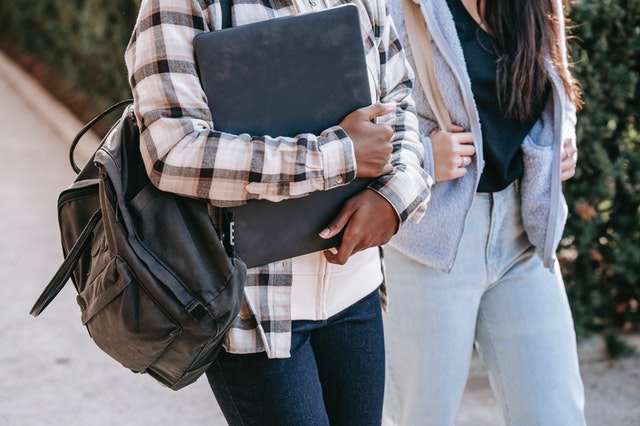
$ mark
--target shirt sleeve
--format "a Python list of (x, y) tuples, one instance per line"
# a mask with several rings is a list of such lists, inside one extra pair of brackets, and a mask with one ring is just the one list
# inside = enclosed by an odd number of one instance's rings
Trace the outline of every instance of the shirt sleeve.
[(417, 222), (424, 216), (434, 180), (423, 168), (424, 148), (420, 140), (415, 102), (411, 94), (414, 75), (400, 44), (394, 23), (385, 9), (384, 15), (385, 23), (381, 27), (379, 41), (380, 73), (380, 101), (387, 103), (395, 103), (397, 107), (395, 113), (386, 116), (377, 122), (389, 124), (393, 127), (394, 133), (392, 141), (393, 149), (391, 161), (394, 168), (393, 172), (377, 179), (371, 186), (394, 206), (402, 223), (409, 219)]
[[(134, 107), (141, 133), (141, 153), (151, 182), (160, 189), (186, 196), (207, 199), (217, 206), (224, 207), (241, 204), (251, 199), (268, 199), (274, 201), (301, 196), (317, 190), (326, 190), (352, 180), (355, 176), (356, 164), (351, 140), (340, 127), (334, 126), (317, 135), (305, 133), (294, 137), (277, 137), (243, 134), (236, 135), (217, 131), (198, 78), (194, 56), (193, 39), (196, 34), (220, 27), (219, 22), (212, 24), (215, 13), (200, 8), (200, 2), (183, 1), (169, 2), (143, 1), (135, 28), (125, 54), (125, 58), (134, 100)], [(266, 108), (270, 100), (264, 99)]]

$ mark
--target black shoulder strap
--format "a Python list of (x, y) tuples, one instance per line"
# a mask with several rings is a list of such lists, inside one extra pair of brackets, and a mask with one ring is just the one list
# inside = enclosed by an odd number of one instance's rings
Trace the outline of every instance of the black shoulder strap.
[[(32, 308), (30, 314), (37, 317), (56, 296), (64, 286), (70, 277), (81, 255), (85, 250), (88, 244), (91, 240), (90, 236), (101, 218), (101, 210), (97, 210), (91, 218), (74, 245), (67, 255), (63, 263), (59, 268)], [(72, 168), (78, 174), (81, 170), (74, 158), (74, 153), (80, 139), (86, 133), (99, 121), (114, 111), (133, 102), (133, 99), (126, 99), (113, 105), (93, 119), (80, 130), (72, 142), (69, 153), (69, 157)], [(222, 27), (227, 28), (231, 27), (231, 0), (220, 0), (222, 16)]]
[[(29, 313), (34, 316), (38, 316), (58, 294), (65, 285), (71, 276), (81, 256), (85, 251), (90, 243), (92, 234), (102, 216), (102, 212), (99, 208), (92, 216), (88, 222), (73, 246), (67, 254), (63, 262), (41, 294)], [(70, 147), (69, 158), (72, 167), (76, 173), (80, 173), (81, 169), (76, 163), (74, 159), (74, 152), (80, 139), (99, 121), (116, 110), (132, 103), (133, 99), (128, 99), (119, 102), (113, 105), (86, 124), (77, 134)]]
[(81, 233), (76, 242), (67, 255), (62, 264), (49, 283), (43, 291), (29, 313), (36, 318), (57, 295), (62, 289), (72, 274), (82, 254), (86, 249), (91, 240), (92, 233), (102, 216), (101, 210), (99, 208), (93, 215)]

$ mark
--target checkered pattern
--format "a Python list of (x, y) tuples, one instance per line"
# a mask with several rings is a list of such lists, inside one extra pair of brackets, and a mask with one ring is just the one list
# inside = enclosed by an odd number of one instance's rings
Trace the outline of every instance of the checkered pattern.
[[(197, 75), (192, 41), (196, 34), (221, 29), (220, 5), (217, 0), (143, 0), (138, 20), (125, 56), (135, 103), (135, 111), (140, 122), (142, 156), (153, 184), (163, 190), (187, 196), (208, 199), (214, 206), (223, 207), (241, 204), (252, 199), (280, 200), (304, 195), (317, 190), (326, 190), (355, 178), (356, 167), (352, 143), (340, 126), (331, 127), (319, 135), (305, 134), (294, 137), (274, 137), (243, 134), (235, 135), (217, 131)], [(353, 0), (359, 9), (368, 67), (378, 84), (377, 93), (380, 101), (397, 103), (396, 113), (385, 120), (395, 128), (393, 158), (394, 172), (376, 180), (371, 187), (392, 203), (403, 222), (410, 218), (417, 221), (424, 214), (432, 180), (422, 169), (423, 148), (419, 139), (413, 101), (410, 97), (413, 75), (408, 68), (393, 25), (381, 0)], [(245, 290), (245, 303), (226, 341), (226, 349), (235, 353), (267, 352), (268, 357), (288, 357), (290, 344), (290, 310), (291, 262), (286, 260), (250, 270)], [(233, 26), (294, 14), (295, 9), (290, 0), (233, 0)], [(329, 0), (330, 6), (339, 5), (341, 0)], [(265, 98), (265, 108), (269, 108), (269, 100)]]

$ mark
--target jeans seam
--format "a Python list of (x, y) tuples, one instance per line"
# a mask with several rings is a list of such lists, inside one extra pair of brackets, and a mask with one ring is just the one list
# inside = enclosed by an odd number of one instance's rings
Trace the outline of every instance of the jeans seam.
[[(233, 405), (234, 413), (235, 417), (239, 420), (239, 424), (237, 426), (245, 426), (245, 422), (242, 417), (239, 410), (235, 399), (232, 394), (229, 390), (227, 383), (225, 374), (223, 370), (219, 365), (219, 361), (215, 361), (217, 365), (219, 373), (222, 378), (224, 382), (224, 388), (227, 395), (227, 399), (231, 401)], [(234, 424), (230, 426), (235, 426)]]
[(505, 394), (503, 381), (502, 380), (502, 374), (500, 370), (500, 364), (499, 364), (492, 337), (486, 326), (486, 322), (484, 313), (482, 307), (480, 307), (479, 312), (479, 316), (481, 320), (485, 325), (486, 335), (487, 333), (487, 340), (489, 344), (489, 349), (493, 358), (496, 368), (496, 384), (499, 388), (499, 392), (501, 393), (503, 404), (503, 408), (505, 419), (505, 424), (511, 424), (511, 417), (509, 408)]
[[(494, 273), (491, 260), (493, 256), (491, 251), (492, 251), (493, 242), (495, 229), (494, 230), (495, 222), (495, 218), (494, 211), (496, 207), (495, 197), (493, 193), (490, 193), (489, 199), (488, 220), (488, 231), (486, 236), (485, 247), (485, 275), (486, 273), (485, 281), (485, 285), (492, 282)], [(487, 290), (485, 286), (485, 291)]]

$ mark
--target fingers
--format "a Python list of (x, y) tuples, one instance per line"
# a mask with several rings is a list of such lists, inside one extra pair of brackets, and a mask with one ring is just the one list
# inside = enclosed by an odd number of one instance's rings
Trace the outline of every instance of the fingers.
[(572, 155), (568, 155), (562, 160), (561, 165), (561, 181), (563, 182), (571, 178), (575, 175), (575, 171), (577, 163), (577, 152)]
[(575, 139), (568, 137), (564, 139), (563, 143), (563, 147), (565, 148), (572, 147), (576, 149), (577, 151), (577, 148), (575, 144)]
[(367, 248), (384, 244), (397, 232), (399, 224), (399, 218), (394, 208), (384, 197), (372, 190), (366, 189), (348, 201), (342, 211), (338, 214), (340, 224), (345, 224), (342, 241), (337, 250), (327, 250), (323, 253), (328, 262), (338, 264), (345, 264), (352, 255)]
[(365, 107), (360, 108), (352, 112), (350, 115), (359, 120), (375, 123), (375, 118), (383, 116), (389, 114), (395, 111), (396, 107), (396, 104), (390, 103), (385, 103), (377, 102), (372, 104)]
[(572, 156), (574, 161), (577, 160), (577, 155), (578, 151), (576, 146), (573, 143), (572, 139), (567, 138), (564, 142), (562, 154), (562, 161), (564, 161)]
[(367, 120), (372, 120), (375, 118), (389, 114), (395, 111), (396, 105), (392, 103), (385, 103), (377, 102), (373, 104), (366, 107), (360, 108), (360, 112), (365, 115)]
[(572, 139), (568, 138), (564, 141), (563, 149), (561, 157), (561, 181), (563, 182), (575, 176), (575, 171), (577, 163), (577, 156), (578, 152), (576, 147)]
[(392, 172), (393, 172), (394, 168), (393, 164), (391, 164), (390, 160), (392, 159), (390, 158), (388, 163), (385, 165), (380, 173), (380, 176), (388, 174)]
[[(335, 218), (320, 232), (319, 236), (324, 239), (330, 239), (344, 230), (356, 210), (351, 207), (351, 203), (347, 202)], [(339, 249), (333, 248), (324, 251), (325, 258), (331, 263), (340, 264), (344, 264), (353, 253), (355, 248), (355, 242), (353, 239), (343, 238)]]
[(475, 151), (476, 151), (474, 146), (471, 141), (471, 143), (465, 143), (461, 144), (454, 148), (455, 154), (457, 154), (464, 157), (471, 157), (475, 155)]
[(563, 182), (568, 180), (575, 176), (575, 168), (570, 168), (572, 169), (563, 170), (561, 174), (561, 181)]
[[(331, 248), (324, 251), (324, 255), (328, 262), (338, 264), (345, 264), (349, 258), (354, 253), (355, 247), (355, 242), (353, 239), (343, 238), (339, 248)], [(337, 221), (335, 220), (320, 233), (320, 236), (325, 239), (330, 238), (341, 232), (348, 222), (348, 219), (345, 223), (342, 218)]]
[(473, 144), (473, 135), (469, 132), (465, 132), (463, 127), (458, 126), (454, 126), (451, 132), (434, 131), (431, 135), (434, 160), (435, 181), (445, 181), (460, 178), (466, 174), (466, 168), (472, 163), (475, 152), (475, 147)]
[(339, 249), (334, 248), (324, 251), (324, 255), (327, 261), (334, 264), (344, 265), (352, 255), (356, 252), (355, 245), (353, 240), (343, 240), (342, 244), (340, 245)]
[(460, 156), (460, 168), (465, 168), (471, 164), (472, 160), (470, 156)]
[(457, 157), (452, 157), (450, 162), (450, 166), (452, 170), (460, 169), (464, 169), (469, 166), (472, 162), (472, 158), (469, 156), (465, 156), (461, 155)]
[(453, 166), (449, 172), (450, 179), (456, 179), (466, 175), (467, 171), (467, 167), (471, 164), (473, 158), (466, 156), (459, 156), (456, 162), (455, 168)]
[(379, 124), (375, 122), (377, 118), (395, 111), (396, 105), (391, 104), (376, 103), (356, 110), (349, 114), (339, 124), (346, 132), (353, 144), (356, 166), (357, 177), (378, 177), (391, 171), (390, 160), (393, 149), (392, 139), (394, 132), (393, 127), (387, 124)]
[(319, 234), (320, 237), (324, 239), (329, 239), (340, 233), (345, 227), (349, 219), (353, 213), (352, 209), (348, 209), (348, 204), (346, 204), (337, 215)]

